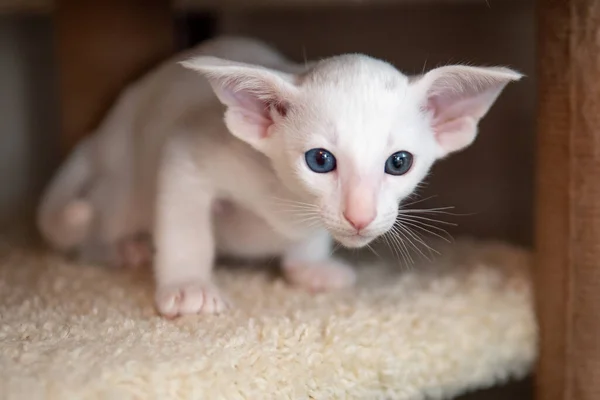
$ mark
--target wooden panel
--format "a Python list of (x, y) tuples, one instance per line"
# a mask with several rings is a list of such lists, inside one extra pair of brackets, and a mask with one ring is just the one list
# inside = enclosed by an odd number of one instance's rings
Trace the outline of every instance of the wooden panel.
[(431, 5), (450, 5), (473, 4), (488, 8), (499, 3), (514, 3), (523, 2), (523, 0), (482, 0), (360, 0), (358, 1), (344, 0), (244, 0), (175, 0), (175, 8), (188, 10), (213, 8), (218, 9), (245, 9), (247, 10), (265, 8), (279, 8), (300, 7), (312, 9), (316, 7), (322, 7), (326, 8), (334, 6), (353, 7), (378, 6), (426, 4)]
[[(403, 0), (362, 0), (358, 1), (342, 0), (174, 0), (173, 4), (176, 9), (181, 10), (239, 9), (274, 8), (305, 7), (325, 7), (338, 6), (357, 7), (376, 5), (417, 4), (473, 4), (488, 8), (499, 3), (516, 3), (523, 2), (523, 0)], [(55, 8), (55, 3), (51, 0), (0, 0), (0, 13), (29, 12), (48, 12)]]
[(51, 0), (0, 0), (0, 13), (6, 14), (11, 13), (46, 13), (51, 11), (54, 7), (54, 2)]
[(537, 256), (536, 277), (541, 335), (541, 354), (537, 375), (537, 400), (600, 400), (600, 57), (600, 0), (540, 0), (538, 4), (539, 86), (537, 201)]
[(128, 82), (171, 53), (174, 47), (174, 31), (172, 14), (169, 0), (58, 0), (56, 16), (57, 31), (62, 133), (62, 148), (66, 153), (84, 135), (95, 127), (119, 92)]

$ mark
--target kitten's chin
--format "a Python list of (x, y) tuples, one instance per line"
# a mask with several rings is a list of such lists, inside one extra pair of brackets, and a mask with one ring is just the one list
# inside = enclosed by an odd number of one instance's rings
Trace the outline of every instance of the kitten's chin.
[(338, 242), (343, 246), (347, 248), (360, 248), (366, 246), (376, 238), (372, 236), (354, 235), (333, 235), (334, 239)]

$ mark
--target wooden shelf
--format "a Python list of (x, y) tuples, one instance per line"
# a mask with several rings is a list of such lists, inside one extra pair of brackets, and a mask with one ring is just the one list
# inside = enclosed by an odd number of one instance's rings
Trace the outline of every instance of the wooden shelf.
[(0, 0), (0, 14), (21, 13), (47, 13), (52, 11), (54, 7), (54, 2), (51, 0)]
[[(245, 9), (270, 7), (275, 8), (298, 7), (355, 6), (406, 4), (482, 4), (490, 8), (495, 3), (511, 1), (523, 1), (521, 0), (173, 0), (174, 10), (188, 10), (227, 9)], [(0, 14), (17, 13), (48, 13), (53, 11), (55, 7), (55, 2), (51, 0), (0, 0)]]
[[(317, 7), (340, 6), (358, 6), (381, 5), (406, 4), (456, 4), (483, 3), (485, 6), (485, 0), (175, 0), (175, 8), (183, 10), (210, 9), (238, 9), (261, 8), (269, 7), (274, 8), (297, 7)], [(489, 3), (500, 2), (505, 2), (510, 0), (488, 0)]]

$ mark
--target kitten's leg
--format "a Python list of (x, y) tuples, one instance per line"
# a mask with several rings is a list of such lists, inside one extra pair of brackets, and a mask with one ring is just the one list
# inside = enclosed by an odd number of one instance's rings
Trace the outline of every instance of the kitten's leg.
[(136, 187), (132, 183), (130, 166), (125, 166), (120, 174), (111, 174), (107, 173), (99, 177), (88, 191), (88, 195), (95, 205), (94, 219), (91, 224), (90, 234), (86, 242), (81, 247), (80, 254), (82, 259), (104, 264), (113, 267), (137, 267), (150, 262), (152, 255), (150, 239), (142, 237), (140, 233), (147, 232), (149, 228), (143, 229), (136, 217), (136, 211), (142, 207), (139, 201), (135, 201)]
[(97, 240), (87, 240), (79, 246), (77, 253), (77, 260), (80, 262), (97, 264), (117, 268), (130, 268), (134, 269), (151, 264), (154, 252), (150, 238), (143, 237), (139, 235), (128, 235), (114, 242), (109, 242)]
[(92, 264), (104, 266), (114, 266), (118, 265), (119, 257), (116, 246), (98, 240), (88, 239), (78, 247), (75, 253), (75, 258), (79, 263)]
[(117, 248), (118, 255), (117, 260), (119, 266), (130, 268), (137, 268), (148, 265), (152, 262), (154, 251), (150, 236), (145, 234), (143, 235), (139, 234), (137, 235), (130, 235), (118, 241)]
[(211, 213), (213, 198), (211, 189), (207, 182), (202, 179), (202, 174), (184, 150), (180, 148), (167, 155), (160, 169), (156, 222), (154, 233), (156, 247), (155, 266), (156, 291), (155, 300), (159, 312), (165, 316), (172, 317), (179, 315), (199, 313), (217, 313), (222, 311), (228, 306), (211, 280), (215, 249), (211, 223)]
[(324, 231), (312, 236), (306, 240), (295, 245), (285, 253), (282, 262), (283, 274), (290, 283), (297, 285), (312, 291), (322, 291), (334, 289), (338, 289), (351, 286), (355, 283), (356, 277), (354, 270), (348, 265), (340, 261), (331, 258), (332, 240), (328, 233)]

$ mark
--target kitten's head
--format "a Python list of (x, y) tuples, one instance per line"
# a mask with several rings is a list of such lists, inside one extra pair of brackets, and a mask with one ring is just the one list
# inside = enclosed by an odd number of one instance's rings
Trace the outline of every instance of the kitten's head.
[(227, 107), (225, 122), (230, 132), (270, 158), (282, 182), (317, 209), (320, 220), (336, 240), (349, 247), (361, 247), (391, 229), (397, 217), (399, 202), (411, 193), (424, 178), (434, 161), (471, 144), (476, 137), (478, 122), (487, 112), (507, 83), (520, 79), (521, 75), (507, 68), (482, 68), (456, 65), (437, 68), (419, 77), (407, 77), (387, 63), (362, 55), (344, 55), (322, 60), (300, 74), (290, 74), (261, 67), (204, 56), (185, 62), (184, 66), (201, 72), (208, 78), (218, 98)]

